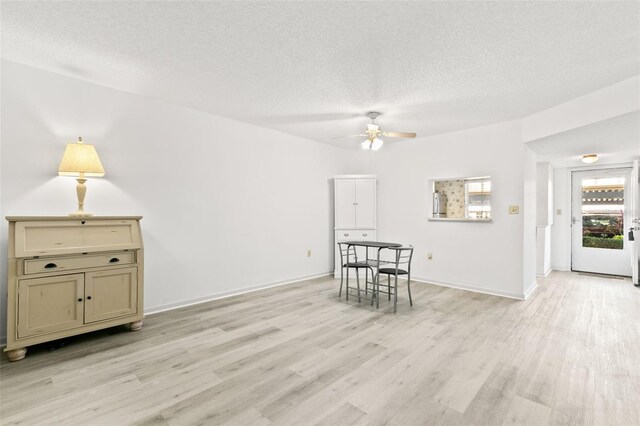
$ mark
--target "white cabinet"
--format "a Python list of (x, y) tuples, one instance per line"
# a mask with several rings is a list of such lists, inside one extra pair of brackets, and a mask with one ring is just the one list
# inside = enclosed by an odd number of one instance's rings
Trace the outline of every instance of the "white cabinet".
[(334, 274), (339, 277), (340, 271), (340, 254), (337, 246), (337, 242), (348, 241), (376, 241), (377, 233), (376, 215), (377, 205), (377, 185), (375, 176), (367, 175), (342, 175), (334, 177), (335, 203), (335, 237), (334, 241), (335, 259), (335, 267)]
[(376, 181), (375, 177), (343, 177), (335, 176), (335, 229), (376, 229)]

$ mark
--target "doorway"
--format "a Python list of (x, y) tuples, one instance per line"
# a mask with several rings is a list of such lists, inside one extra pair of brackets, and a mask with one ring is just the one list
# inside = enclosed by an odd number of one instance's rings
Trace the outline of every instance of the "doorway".
[(631, 168), (618, 168), (583, 171), (573, 171), (572, 176), (572, 270), (576, 271), (625, 276), (631, 276), (631, 245), (625, 232), (625, 226), (630, 223), (631, 198), (629, 188), (631, 173)]

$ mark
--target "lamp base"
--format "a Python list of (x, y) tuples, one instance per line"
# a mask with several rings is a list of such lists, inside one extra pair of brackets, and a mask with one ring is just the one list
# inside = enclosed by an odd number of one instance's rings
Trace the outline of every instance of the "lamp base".
[(70, 217), (89, 217), (93, 215), (84, 211), (84, 201), (86, 193), (86, 188), (85, 184), (86, 180), (82, 172), (81, 176), (76, 179), (78, 183), (76, 187), (77, 196), (78, 202), (78, 211), (69, 214)]

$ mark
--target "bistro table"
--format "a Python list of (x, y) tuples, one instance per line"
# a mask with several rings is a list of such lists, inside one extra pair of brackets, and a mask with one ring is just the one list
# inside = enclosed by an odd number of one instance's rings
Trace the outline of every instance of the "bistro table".
[[(379, 286), (379, 275), (378, 271), (381, 264), (388, 264), (393, 262), (382, 260), (380, 258), (380, 254), (383, 249), (395, 248), (402, 247), (402, 244), (390, 242), (370, 241), (348, 241), (344, 242), (350, 247), (365, 247), (365, 262), (370, 266), (368, 267), (365, 274), (365, 296), (361, 295), (362, 291), (359, 287), (359, 282), (357, 287), (349, 287), (349, 268), (347, 268), (346, 275), (346, 296), (348, 301), (349, 290), (352, 289), (357, 291), (359, 300), (363, 298), (372, 302), (370, 303), (376, 302), (376, 307), (379, 308), (379, 298), (378, 294)], [(370, 283), (373, 287), (371, 299), (368, 296), (368, 286)], [(372, 269), (373, 281), (368, 281), (368, 269)], [(375, 250), (375, 257), (370, 258), (369, 253), (370, 248), (371, 249)], [(374, 267), (376, 271), (375, 275), (373, 271)], [(357, 263), (362, 263), (359, 259)]]

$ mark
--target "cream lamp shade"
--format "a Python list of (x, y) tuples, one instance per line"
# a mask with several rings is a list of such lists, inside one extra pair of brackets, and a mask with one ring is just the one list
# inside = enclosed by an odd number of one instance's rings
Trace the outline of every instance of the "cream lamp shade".
[(76, 187), (78, 202), (78, 210), (69, 216), (92, 216), (84, 211), (84, 200), (86, 193), (86, 187), (84, 184), (86, 181), (86, 177), (101, 177), (105, 175), (105, 172), (95, 148), (93, 145), (83, 143), (82, 138), (79, 138), (77, 143), (68, 143), (58, 170), (59, 176), (70, 176), (75, 177), (78, 183)]

